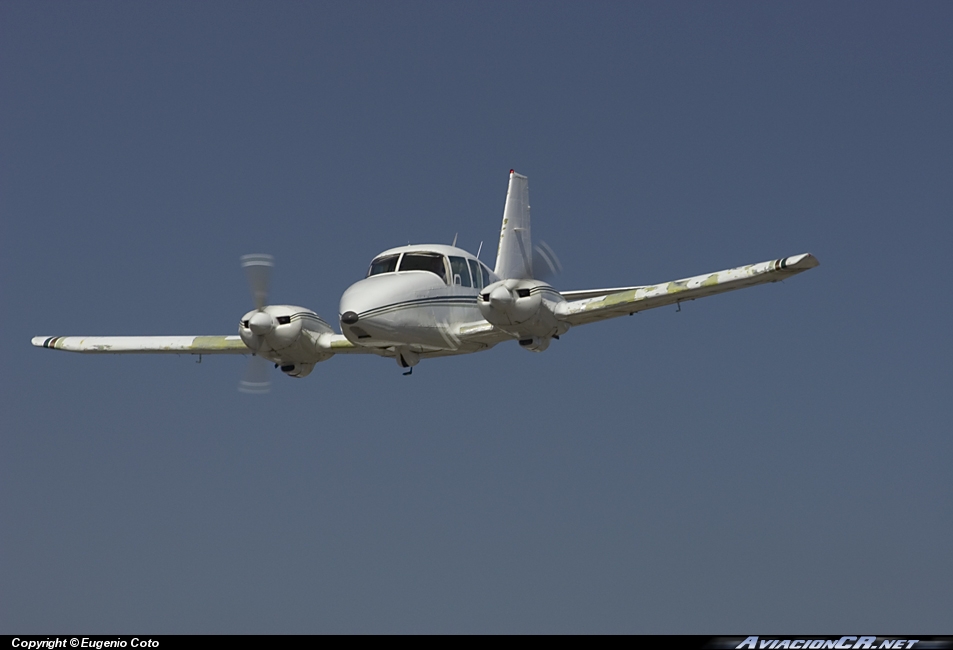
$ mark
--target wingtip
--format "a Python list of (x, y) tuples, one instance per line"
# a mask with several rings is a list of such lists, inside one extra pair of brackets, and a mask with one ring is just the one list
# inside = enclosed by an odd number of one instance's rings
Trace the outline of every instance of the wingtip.
[(46, 347), (45, 343), (55, 337), (40, 336), (32, 337), (31, 341), (32, 345), (36, 347)]
[(786, 259), (786, 268), (790, 269), (807, 270), (819, 266), (819, 260), (810, 253), (805, 253), (798, 255), (792, 256)]

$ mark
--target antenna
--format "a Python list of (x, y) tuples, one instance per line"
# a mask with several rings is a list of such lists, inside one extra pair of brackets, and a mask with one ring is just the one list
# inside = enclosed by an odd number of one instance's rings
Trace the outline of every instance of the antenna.
[(478, 250), (478, 251), (476, 255), (477, 259), (479, 259), (480, 253), (482, 251), (483, 241), (481, 240)]
[(456, 247), (458, 235), (456, 232), (451, 245), (452, 247)]

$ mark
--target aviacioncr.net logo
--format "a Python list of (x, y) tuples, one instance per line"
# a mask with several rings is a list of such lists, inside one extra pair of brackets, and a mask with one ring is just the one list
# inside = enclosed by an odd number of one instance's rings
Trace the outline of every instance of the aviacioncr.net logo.
[(797, 650), (861, 650), (882, 649), (897, 650), (913, 648), (919, 639), (908, 639), (884, 638), (878, 644), (878, 636), (843, 636), (838, 639), (761, 639), (757, 636), (748, 636), (740, 645), (735, 646), (736, 650), (748, 648), (755, 650), (780, 650), (784, 649)]

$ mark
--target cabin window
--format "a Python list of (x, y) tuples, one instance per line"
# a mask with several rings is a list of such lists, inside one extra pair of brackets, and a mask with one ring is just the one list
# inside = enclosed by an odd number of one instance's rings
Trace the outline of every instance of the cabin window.
[(435, 253), (405, 253), (401, 261), (399, 271), (426, 271), (431, 272), (437, 275), (446, 282), (446, 270), (443, 255)]
[(390, 273), (396, 271), (399, 254), (380, 257), (372, 261), (367, 277), (384, 273)]
[(473, 281), (473, 287), (480, 289), (485, 285), (482, 282), (481, 274), (479, 269), (479, 265), (476, 261), (471, 259), (469, 262), (469, 267), (471, 272), (471, 276)]
[(464, 287), (471, 287), (470, 273), (466, 258), (461, 257), (451, 256), (449, 258), (453, 280), (453, 284)]

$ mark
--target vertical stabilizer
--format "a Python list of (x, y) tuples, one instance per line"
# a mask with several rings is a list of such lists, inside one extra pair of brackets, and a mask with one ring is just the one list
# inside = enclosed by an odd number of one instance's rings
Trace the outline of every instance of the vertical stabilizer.
[(528, 198), (528, 178), (510, 169), (510, 175), (495, 269), (495, 273), (502, 279), (533, 279), (532, 261), (532, 244), (530, 228), (530, 208)]

